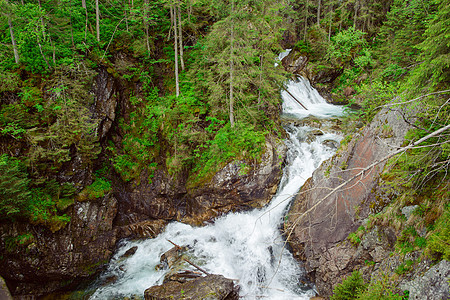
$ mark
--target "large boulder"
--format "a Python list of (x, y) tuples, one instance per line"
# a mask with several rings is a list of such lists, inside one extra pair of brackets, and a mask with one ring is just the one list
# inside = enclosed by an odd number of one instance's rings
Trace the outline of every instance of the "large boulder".
[(208, 300), (235, 300), (239, 299), (238, 287), (234, 284), (233, 280), (224, 277), (220, 275), (209, 274), (204, 277), (201, 277), (182, 283), (178, 281), (169, 281), (162, 285), (152, 287), (146, 290), (144, 295), (146, 300), (163, 300), (176, 299), (197, 300), (201, 299)]
[[(320, 294), (326, 296), (330, 295), (335, 284), (339, 283), (346, 276), (350, 274), (355, 265), (364, 263), (365, 259), (373, 259), (360, 254), (350, 243), (346, 242), (347, 237), (359, 227), (370, 212), (375, 212), (383, 207), (375, 192), (378, 187), (378, 179), (386, 161), (377, 163), (400, 146), (409, 127), (398, 111), (383, 109), (365, 129), (355, 134), (347, 145), (343, 145), (335, 156), (321, 165), (304, 185), (290, 208), (285, 226), (286, 234), (295, 256), (305, 262), (306, 271), (314, 282)], [(370, 251), (374, 251), (377, 245), (375, 243)], [(375, 251), (374, 255), (380, 254)]]

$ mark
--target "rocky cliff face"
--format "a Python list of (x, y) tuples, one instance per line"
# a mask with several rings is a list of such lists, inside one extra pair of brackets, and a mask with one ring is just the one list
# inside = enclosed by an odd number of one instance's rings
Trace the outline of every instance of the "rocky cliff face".
[[(304, 261), (307, 272), (314, 282), (320, 294), (324, 296), (330, 296), (333, 287), (354, 270), (358, 266), (364, 266), (365, 261), (382, 261), (386, 255), (386, 248), (393, 245), (395, 238), (392, 232), (379, 230), (379, 242), (371, 243), (359, 250), (346, 240), (349, 234), (357, 230), (369, 213), (379, 211), (390, 199), (379, 199), (379, 177), (384, 167), (385, 162), (369, 167), (373, 163), (378, 161), (401, 145), (409, 126), (403, 120), (398, 112), (384, 109), (380, 112), (369, 126), (354, 135), (347, 145), (342, 145), (337, 154), (331, 159), (325, 162), (321, 166), (305, 184), (297, 196), (288, 214), (288, 221), (285, 228), (287, 236), (295, 256)], [(381, 244), (387, 247), (380, 248)]]
[[(151, 183), (148, 180), (151, 170), (144, 170), (138, 179), (126, 183), (116, 174), (111, 174), (112, 190), (105, 195), (96, 199), (76, 199), (74, 204), (64, 211), (71, 220), (64, 228), (51, 231), (46, 227), (18, 221), (12, 224), (6, 222), (0, 223), (0, 275), (4, 277), (13, 295), (44, 295), (75, 284), (98, 273), (111, 257), (118, 239), (123, 238), (147, 238), (156, 236), (171, 219), (201, 225), (224, 213), (262, 206), (268, 202), (277, 188), (281, 175), (281, 169), (286, 150), (283, 142), (268, 139), (265, 153), (260, 161), (242, 161), (230, 163), (213, 176), (211, 180), (199, 186), (186, 188), (186, 174), (175, 178), (162, 169), (155, 170)], [(100, 143), (105, 147), (107, 140), (113, 136), (120, 138), (120, 133), (115, 132), (116, 116), (120, 114), (126, 119), (130, 105), (128, 98), (129, 90), (136, 87), (131, 87), (117, 78), (111, 70), (101, 68), (92, 83), (91, 92), (94, 96), (94, 102), (90, 108), (91, 116), (90, 122), (95, 122)], [(76, 153), (62, 168), (57, 177), (58, 182), (72, 182), (81, 190), (93, 182), (93, 176), (97, 164), (110, 161), (104, 155), (104, 148), (96, 163), (86, 167)]]
[(286, 154), (286, 147), (284, 143), (279, 141), (268, 141), (266, 144), (266, 150), (260, 162), (235, 161), (227, 165), (214, 175), (210, 181), (199, 187), (190, 189), (186, 199), (186, 215), (183, 221), (195, 224), (201, 224), (227, 212), (232, 211), (237, 211), (257, 207), (261, 207), (268, 203), (277, 189), (282, 173), (282, 167)]

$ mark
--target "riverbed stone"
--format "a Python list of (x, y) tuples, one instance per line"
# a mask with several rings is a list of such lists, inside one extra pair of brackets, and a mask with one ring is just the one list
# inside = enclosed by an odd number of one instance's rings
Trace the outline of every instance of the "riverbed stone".
[(144, 295), (146, 300), (163, 300), (176, 299), (197, 300), (201, 299), (208, 300), (235, 300), (239, 299), (239, 290), (232, 280), (219, 275), (210, 274), (204, 277), (202, 277), (183, 283), (176, 281), (170, 281), (162, 285), (150, 287), (145, 291)]

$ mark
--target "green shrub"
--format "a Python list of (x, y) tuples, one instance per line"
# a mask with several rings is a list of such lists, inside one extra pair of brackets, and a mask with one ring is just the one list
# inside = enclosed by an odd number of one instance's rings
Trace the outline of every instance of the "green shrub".
[(246, 158), (255, 159), (261, 154), (264, 149), (265, 143), (265, 132), (256, 131), (252, 125), (238, 123), (233, 129), (229, 124), (219, 129), (213, 140), (207, 142), (206, 145), (201, 145), (198, 150), (198, 158), (196, 166), (194, 170), (198, 172), (197, 180), (210, 174), (217, 172), (221, 166), (233, 160)]
[(367, 285), (364, 281), (360, 272), (358, 271), (354, 271), (350, 276), (343, 280), (343, 282), (335, 287), (333, 291), (333, 294), (330, 299), (333, 300), (346, 300), (355, 299), (363, 292), (367, 289)]

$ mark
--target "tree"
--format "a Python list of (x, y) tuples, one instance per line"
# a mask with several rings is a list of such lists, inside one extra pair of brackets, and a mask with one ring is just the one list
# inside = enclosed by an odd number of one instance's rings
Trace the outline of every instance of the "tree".
[(434, 3), (437, 7), (436, 12), (432, 18), (425, 32), (425, 39), (416, 47), (420, 52), (418, 59), (421, 64), (414, 73), (417, 79), (412, 79), (417, 83), (422, 84), (428, 81), (433, 88), (443, 88), (447, 86), (450, 81), (450, 2), (443, 0), (434, 0)]
[(171, 19), (173, 19), (174, 42), (174, 46), (175, 58), (174, 56), (175, 62), (175, 72), (176, 92), (176, 97), (178, 97), (180, 93), (179, 82), (179, 76), (178, 55), (178, 41), (179, 43), (178, 37), (177, 16), (177, 12), (176, 5), (171, 5), (170, 9), (171, 13)]
[(213, 28), (206, 38), (203, 52), (204, 56), (200, 57), (194, 72), (194, 78), (203, 78), (198, 81), (198, 85), (203, 88), (208, 98), (213, 114), (223, 117), (225, 112), (231, 125), (240, 121), (255, 123), (265, 114), (271, 114), (276, 110), (274, 102), (281, 82), (281, 69), (274, 66), (275, 58), (278, 53), (274, 53), (273, 49), (279, 49), (278, 41), (281, 37), (280, 25), (281, 25), (280, 5), (274, 1), (255, 2), (247, 1), (238, 1), (231, 4), (225, 17), (214, 24)]
[(5, 154), (0, 156), (0, 219), (12, 219), (24, 213), (31, 201), (31, 194), (28, 185), (30, 181), (27, 177), (25, 170), (18, 160), (7, 155)]
[[(11, 21), (11, 17), (9, 12), (7, 12), (6, 15), (7, 15), (8, 23), (11, 39), (11, 43), (12, 43), (15, 61), (16, 65), (17, 64), (20, 62), (20, 59), (14, 34), (13, 26)], [(11, 10), (11, 6), (7, 5), (9, 6), (6, 6), (7, 11)], [(7, 0), (5, 0), (5, 3), (8, 4)]]
[(95, 0), (96, 18), (96, 32), (97, 42), (100, 42), (100, 17), (99, 4), (99, 0)]

